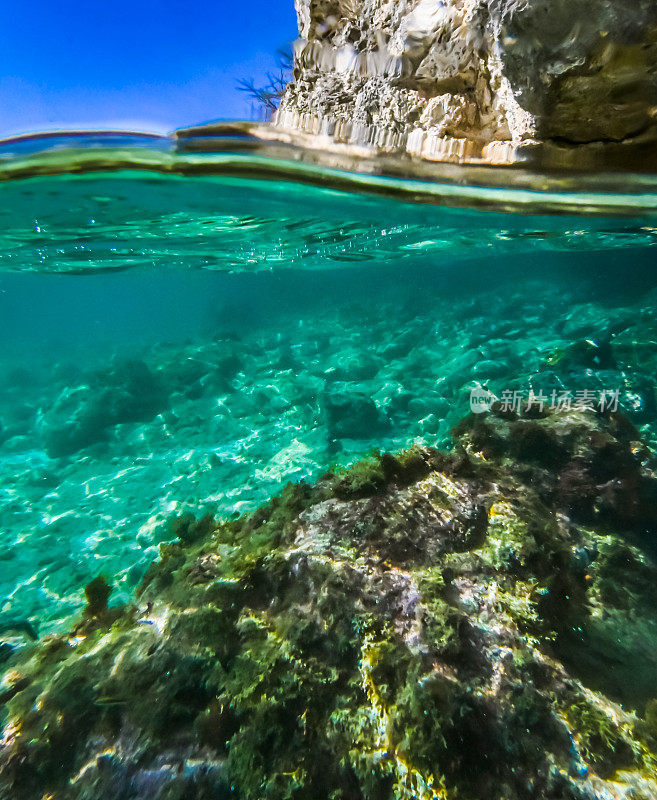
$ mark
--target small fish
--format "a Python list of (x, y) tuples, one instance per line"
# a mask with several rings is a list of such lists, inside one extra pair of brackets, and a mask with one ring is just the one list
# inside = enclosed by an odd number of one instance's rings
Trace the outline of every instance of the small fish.
[(117, 697), (107, 696), (101, 696), (94, 701), (95, 706), (108, 707), (112, 707), (119, 706), (127, 704), (127, 700), (122, 699)]
[(35, 642), (38, 638), (38, 632), (35, 626), (29, 620), (16, 618), (4, 617), (0, 615), (0, 635), (5, 634), (15, 635), (19, 634), (24, 635)]

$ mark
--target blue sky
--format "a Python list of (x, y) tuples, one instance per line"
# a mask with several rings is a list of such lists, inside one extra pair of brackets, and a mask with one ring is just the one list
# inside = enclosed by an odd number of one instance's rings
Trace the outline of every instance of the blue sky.
[(257, 80), (276, 65), (276, 50), (295, 38), (297, 31), (292, 0), (68, 0), (4, 0), (0, 36), (0, 135), (58, 128), (116, 127), (160, 131), (217, 118), (250, 118), (250, 100), (234, 88), (238, 78), (251, 77)]

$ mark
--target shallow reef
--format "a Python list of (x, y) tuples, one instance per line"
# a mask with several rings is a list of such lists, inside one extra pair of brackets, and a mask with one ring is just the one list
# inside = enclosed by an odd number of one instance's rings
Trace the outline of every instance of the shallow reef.
[(392, 453), (416, 445), (448, 447), (450, 430), (468, 410), (470, 390), (480, 382), (499, 397), (510, 390), (553, 394), (618, 390), (620, 407), (639, 428), (643, 442), (657, 448), (656, 340), (654, 269), (646, 256), (633, 283), (617, 271), (600, 280), (601, 258), (592, 259), (575, 278), (573, 261), (548, 260), (549, 277), (505, 275), (476, 261), (456, 279), (422, 272), (403, 286), (368, 269), (366, 277), (339, 272), (321, 281), (329, 296), (313, 290), (319, 299), (315, 305), (292, 303), (273, 319), (262, 318), (272, 296), (266, 283), (252, 297), (256, 310), (247, 314), (238, 303), (232, 316), (210, 324), (186, 340), (176, 331), (170, 340), (156, 344), (124, 337), (97, 345), (58, 347), (45, 358), (32, 351), (17, 358), (6, 347), (0, 360), (0, 661), (10, 647), (21, 648), (26, 636), (3, 634), (4, 621), (24, 620), (45, 635), (67, 630), (85, 603), (82, 587), (99, 572), (112, 578), (114, 603), (128, 602), (163, 541), (171, 537), (169, 521), (173, 515), (210, 513), (227, 517), (253, 511), (290, 481), (316, 480), (331, 463), (343, 468), (375, 448)]
[(454, 430), (454, 448), (448, 452), (417, 446), (396, 455), (375, 454), (349, 468), (330, 470), (313, 484), (291, 484), (264, 506), (235, 520), (188, 514), (170, 521), (176, 541), (163, 545), (130, 604), (112, 605), (111, 576), (97, 576), (86, 586), (86, 609), (69, 633), (49, 636), (10, 657), (0, 689), (3, 729), (0, 751), (0, 797), (5, 800), (162, 800), (324, 798), (335, 800), (583, 798), (657, 798), (657, 547), (656, 480), (649, 453), (635, 428), (621, 414), (578, 411), (512, 413), (495, 404), (491, 413), (467, 417)]

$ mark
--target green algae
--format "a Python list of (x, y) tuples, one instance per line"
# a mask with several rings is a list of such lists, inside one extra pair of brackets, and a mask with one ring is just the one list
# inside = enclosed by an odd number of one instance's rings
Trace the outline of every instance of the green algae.
[(111, 588), (103, 576), (98, 576), (89, 583), (85, 588), (85, 595), (87, 602), (87, 610), (89, 614), (96, 615), (107, 610), (107, 603), (111, 594)]
[[(462, 424), (453, 455), (417, 448), (395, 456), (372, 456), (348, 470), (327, 473), (317, 484), (291, 484), (259, 510), (232, 521), (186, 515), (170, 523), (179, 540), (161, 547), (161, 558), (149, 569), (132, 605), (108, 607), (109, 585), (98, 577), (87, 586), (88, 607), (70, 636), (51, 637), (13, 661), (3, 684), (6, 742), (0, 750), (0, 787), (8, 798), (37, 799), (47, 791), (54, 800), (101, 800), (107, 768), (119, 783), (119, 767), (136, 780), (142, 769), (158, 772), (157, 757), (180, 765), (164, 780), (158, 797), (235, 797), (247, 800), (314, 800), (517, 799), (583, 790), (589, 774), (604, 782), (618, 774), (649, 791), (656, 785), (654, 700), (637, 698), (637, 716), (619, 706), (614, 671), (603, 665), (601, 687), (584, 668), (596, 631), (608, 630), (605, 645), (631, 667), (641, 642), (621, 633), (631, 619), (648, 631), (654, 614), (654, 565), (649, 553), (637, 546), (633, 530), (612, 535), (601, 517), (599, 527), (583, 526), (565, 517), (559, 486), (574, 451), (582, 458), (582, 442), (603, 440), (625, 464), (631, 445), (618, 421), (579, 413), (567, 423), (551, 418), (525, 424), (546, 426), (564, 472), (549, 472), (531, 448), (516, 452), (514, 421), (498, 416)], [(648, 659), (644, 684), (653, 686), (657, 670)], [(203, 763), (203, 776), (189, 777), (190, 764)], [(643, 480), (654, 480), (644, 464)]]
[(334, 482), (334, 489), (336, 496), (343, 500), (356, 499), (367, 497), (380, 493), (386, 485), (386, 477), (379, 458), (360, 461), (351, 468), (342, 470), (335, 475)]
[(343, 500), (360, 499), (381, 493), (387, 485), (407, 486), (426, 476), (433, 466), (427, 462), (426, 452), (418, 446), (413, 446), (395, 455), (388, 453), (381, 454), (377, 452), (347, 467), (329, 472), (323, 478), (329, 482), (331, 494)]
[(578, 749), (583, 759), (594, 767), (604, 777), (610, 777), (617, 769), (630, 767), (636, 763), (637, 757), (628, 741), (608, 714), (590, 702), (583, 700), (569, 705), (566, 715), (574, 733)]

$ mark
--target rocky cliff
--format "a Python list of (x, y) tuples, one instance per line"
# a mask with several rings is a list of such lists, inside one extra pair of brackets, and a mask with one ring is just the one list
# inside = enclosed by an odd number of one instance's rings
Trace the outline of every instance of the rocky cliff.
[(294, 80), (288, 87), (274, 121), (279, 129), (303, 132), (320, 137), (324, 147), (329, 141), (367, 150), (397, 152), (441, 160), (479, 159), (505, 162), (528, 153), (528, 148), (540, 142), (613, 149), (620, 143), (640, 145), (655, 140), (657, 97), (657, 5), (651, 0), (296, 0), (300, 37), (295, 47)]
[(657, 575), (655, 538), (657, 482), (636, 430), (621, 416), (578, 412), (516, 414), (496, 406), (491, 414), (470, 418), (457, 427), (451, 453), (416, 447), (397, 456), (374, 456), (348, 470), (329, 472), (315, 485), (295, 484), (253, 514), (230, 522), (187, 516), (174, 521), (178, 541), (163, 547), (131, 606), (108, 607), (110, 588), (101, 577), (86, 586), (87, 609), (69, 635), (52, 636), (13, 659), (0, 687), (3, 733), (0, 742), (0, 797), (4, 800), (305, 800), (653, 800), (657, 795)]

